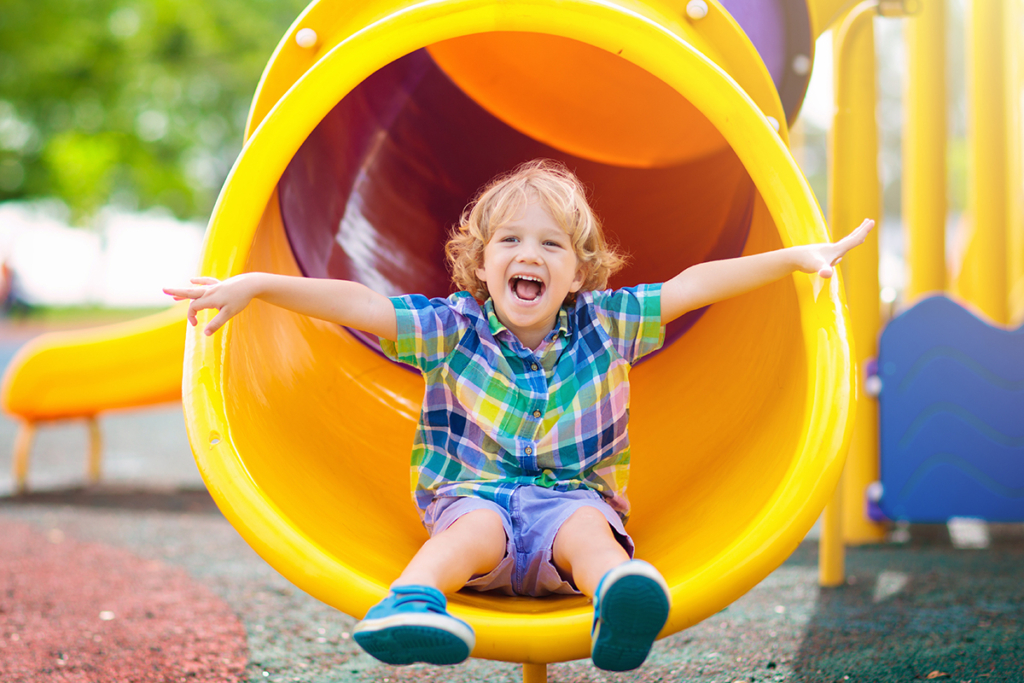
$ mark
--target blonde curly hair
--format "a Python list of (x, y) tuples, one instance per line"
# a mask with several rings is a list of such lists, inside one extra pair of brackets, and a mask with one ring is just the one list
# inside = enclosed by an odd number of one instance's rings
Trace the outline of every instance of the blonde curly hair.
[[(536, 159), (520, 165), (513, 170), (492, 180), (465, 209), (446, 246), (446, 254), (452, 270), (453, 283), (461, 290), (467, 291), (480, 301), (486, 300), (489, 295), (486, 284), (476, 276), (476, 270), (482, 267), (485, 246), (498, 228), (515, 218), (533, 197), (542, 203), (550, 215), (570, 236), (578, 263), (585, 273), (585, 279), (580, 291), (605, 289), (609, 277), (625, 265), (625, 258), (606, 242), (600, 221), (587, 202), (585, 189), (576, 176), (562, 163), (547, 159)], [(565, 303), (572, 303), (576, 295), (570, 292)]]

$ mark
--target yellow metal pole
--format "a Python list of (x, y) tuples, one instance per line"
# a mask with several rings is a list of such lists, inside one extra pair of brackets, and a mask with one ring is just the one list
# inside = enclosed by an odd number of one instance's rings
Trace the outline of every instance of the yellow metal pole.
[(843, 521), (842, 517), (843, 497), (843, 483), (841, 478), (832, 496), (824, 511), (821, 528), (821, 538), (819, 544), (819, 584), (824, 587), (835, 587), (845, 584), (845, 550), (843, 538)]
[(969, 165), (968, 200), (973, 222), (973, 237), (965, 255), (958, 284), (959, 292), (998, 325), (1008, 324), (1007, 231), (1007, 162), (1004, 28), (1007, 16), (1005, 0), (972, 0), (968, 22), (968, 117)]
[(30, 454), (36, 431), (36, 425), (34, 421), (27, 420), (20, 423), (15, 439), (13, 468), (14, 488), (16, 494), (23, 494), (27, 492), (27, 479)]
[(1024, 94), (1024, 51), (1019, 42), (1024, 33), (1024, 0), (1009, 0), (1006, 28), (1004, 35), (1007, 71), (1006, 78), (1008, 128), (1007, 138), (1008, 160), (1008, 237), (1009, 321), (1014, 327), (1024, 323), (1024, 116), (1022, 98)]
[(547, 665), (543, 664), (523, 663), (523, 683), (546, 683), (547, 679)]
[(87, 424), (89, 431), (89, 449), (87, 471), (87, 480), (90, 485), (94, 485), (99, 483), (101, 476), (102, 448), (102, 436), (98, 420), (95, 415), (87, 417)]
[[(829, 206), (833, 237), (845, 235), (868, 217), (881, 222), (882, 207), (878, 167), (878, 131), (876, 119), (876, 66), (873, 21), (879, 3), (866, 1), (854, 7), (839, 23), (834, 34), (834, 75), (836, 108), (831, 135)], [(878, 542), (884, 538), (884, 528), (866, 518), (866, 489), (879, 478), (877, 404), (862, 389), (857, 396), (857, 416), (843, 477), (842, 516), (843, 540), (849, 544)], [(878, 272), (878, 232), (876, 228), (864, 244), (845, 258), (842, 266), (851, 317), (855, 358), (858, 366), (858, 379), (863, 384), (866, 363), (877, 355), (877, 338), (881, 324)]]
[(910, 273), (904, 298), (908, 304), (925, 295), (945, 291), (946, 285), (945, 234), (947, 209), (946, 184), (947, 117), (946, 110), (946, 0), (929, 0), (921, 3), (918, 12), (904, 19), (907, 56), (907, 72), (905, 82), (903, 137), (902, 210), (907, 238), (907, 260)]

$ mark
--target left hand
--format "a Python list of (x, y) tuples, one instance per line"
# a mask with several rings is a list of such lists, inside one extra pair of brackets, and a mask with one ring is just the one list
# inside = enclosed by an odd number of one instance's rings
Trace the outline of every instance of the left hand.
[(865, 219), (859, 226), (844, 237), (834, 242), (809, 245), (797, 248), (797, 267), (801, 272), (810, 273), (816, 273), (823, 278), (830, 278), (834, 273), (835, 266), (839, 263), (845, 254), (855, 247), (863, 244), (869, 234), (875, 225), (875, 221), (871, 219)]

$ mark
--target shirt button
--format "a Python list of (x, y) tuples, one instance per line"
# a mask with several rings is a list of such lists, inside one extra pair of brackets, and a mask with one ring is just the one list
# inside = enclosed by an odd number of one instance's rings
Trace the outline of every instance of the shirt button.
[(531, 369), (532, 371), (536, 371), (538, 370), (538, 366), (536, 363), (532, 363), (534, 364), (531, 364)]
[(541, 411), (537, 410), (534, 410), (532, 414), (533, 414), (533, 417), (538, 418), (540, 418), (542, 414), (541, 415)]
[(528, 455), (530, 455), (534, 452), (533, 451), (532, 447), (527, 446), (525, 449), (525, 453)]

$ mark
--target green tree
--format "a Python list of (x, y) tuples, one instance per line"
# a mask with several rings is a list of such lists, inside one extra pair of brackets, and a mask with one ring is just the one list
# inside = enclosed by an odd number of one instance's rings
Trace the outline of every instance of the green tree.
[(305, 0), (2, 0), (0, 12), (0, 201), (58, 196), (71, 208), (75, 222), (84, 220), (99, 207), (110, 202), (129, 208), (168, 207), (180, 218), (205, 218), (241, 146), (246, 113), (260, 75), (278, 41), (306, 4)]

